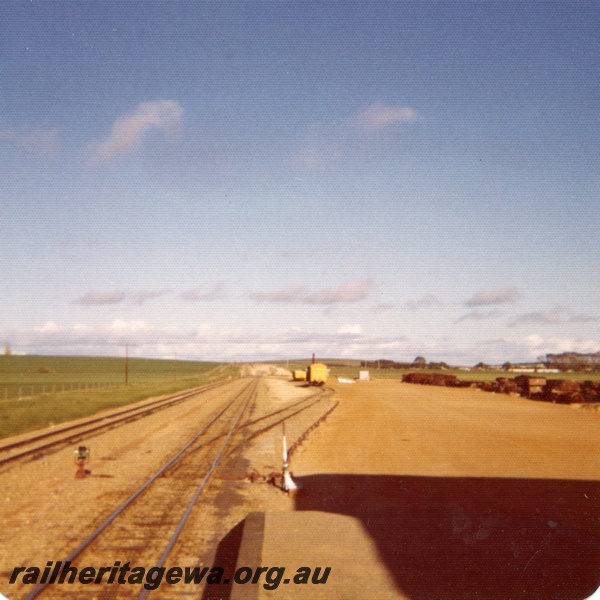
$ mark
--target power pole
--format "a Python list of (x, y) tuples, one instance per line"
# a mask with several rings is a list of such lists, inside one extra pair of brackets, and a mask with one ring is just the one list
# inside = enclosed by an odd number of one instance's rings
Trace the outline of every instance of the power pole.
[(128, 344), (126, 344), (125, 347), (125, 386), (128, 386)]

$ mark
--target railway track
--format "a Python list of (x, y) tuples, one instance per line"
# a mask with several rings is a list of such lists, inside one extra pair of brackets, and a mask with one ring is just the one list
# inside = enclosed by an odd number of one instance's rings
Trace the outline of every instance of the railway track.
[(100, 416), (94, 417), (69, 425), (54, 428), (11, 442), (0, 444), (0, 471), (6, 466), (19, 461), (38, 458), (43, 455), (61, 449), (66, 445), (73, 444), (114, 427), (128, 423), (147, 416), (161, 410), (171, 407), (221, 386), (224, 383), (217, 383), (196, 388), (165, 397), (122, 409)]
[[(321, 388), (314, 394), (300, 400), (289, 402), (274, 410), (262, 411), (256, 402), (261, 384), (260, 379), (252, 379), (243, 388), (225, 396), (209, 421), (157, 471), (121, 504), (60, 562), (78, 568), (93, 565), (112, 568), (115, 574), (124, 565), (161, 568), (167, 561), (199, 560), (198, 538), (185, 526), (191, 514), (200, 510), (201, 506), (208, 506), (210, 497), (203, 503), (199, 503), (215, 471), (258, 436), (307, 411), (311, 411), (319, 401), (330, 392)], [(53, 585), (49, 581), (41, 582), (25, 596), (26, 600), (37, 598), (93, 597), (104, 598), (145, 598), (150, 591), (146, 585), (114, 585), (115, 581), (108, 583), (108, 575), (93, 587), (76, 582), (72, 585)], [(167, 590), (161, 589), (154, 596), (162, 598)], [(197, 588), (197, 598), (201, 595), (203, 589)]]

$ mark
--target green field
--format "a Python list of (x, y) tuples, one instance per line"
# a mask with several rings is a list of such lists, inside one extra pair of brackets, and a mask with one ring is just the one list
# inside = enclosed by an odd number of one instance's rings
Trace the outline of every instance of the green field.
[(237, 376), (237, 366), (219, 363), (128, 358), (80, 357), (41, 356), (12, 356), (0, 356), (0, 438), (6, 437), (90, 415), (105, 409), (121, 406), (151, 397), (167, 394)]
[[(50, 426), (112, 408), (237, 376), (240, 370), (235, 364), (171, 360), (128, 358), (80, 357), (0, 355), (0, 438)], [(360, 367), (360, 361), (322, 359), (330, 368), (330, 377), (359, 378), (359, 370), (368, 370), (373, 379), (401, 379), (402, 375), (417, 369), (376, 369)], [(437, 371), (427, 369), (423, 372), (452, 374), (465, 381), (493, 381), (499, 377), (514, 377), (520, 374), (491, 369), (466, 371), (456, 369)], [(574, 379), (580, 381), (588, 379), (600, 380), (600, 373), (574, 373), (540, 374), (544, 378)], [(306, 369), (311, 359), (290, 361), (279, 361), (279, 365), (290, 370)]]

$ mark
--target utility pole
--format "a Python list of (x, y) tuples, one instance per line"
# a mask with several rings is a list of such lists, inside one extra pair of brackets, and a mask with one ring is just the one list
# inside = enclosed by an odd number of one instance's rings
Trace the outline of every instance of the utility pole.
[(125, 347), (125, 386), (128, 386), (128, 344), (126, 344)]

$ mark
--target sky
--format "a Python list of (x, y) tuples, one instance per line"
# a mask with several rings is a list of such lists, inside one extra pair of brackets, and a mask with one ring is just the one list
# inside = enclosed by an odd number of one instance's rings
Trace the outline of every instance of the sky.
[(551, 352), (600, 352), (600, 3), (582, 0), (510, 2), (315, 2), (3, 1), (0, 7), (0, 342), (16, 354), (123, 355), (194, 360), (255, 361), (318, 357), (412, 361), (416, 356), (460, 365), (530, 361)]

